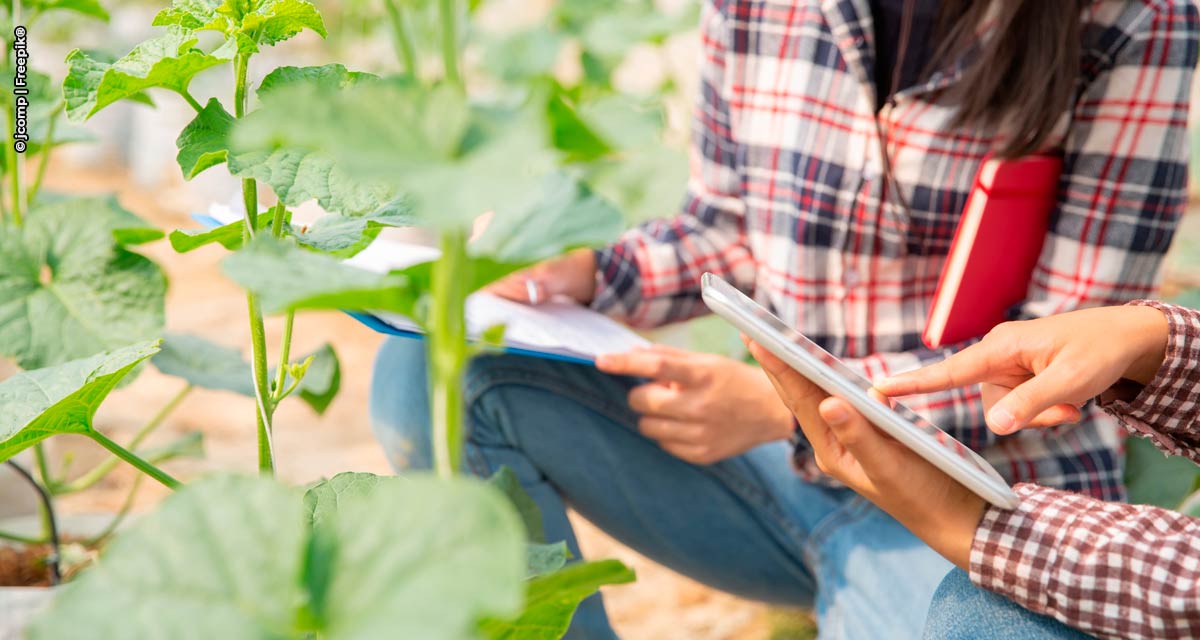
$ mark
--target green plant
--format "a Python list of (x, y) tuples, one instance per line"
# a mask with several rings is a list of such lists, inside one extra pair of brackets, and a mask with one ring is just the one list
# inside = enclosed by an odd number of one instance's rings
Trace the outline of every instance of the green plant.
[[(341, 372), (329, 348), (296, 362), (290, 356), (294, 312), (306, 308), (386, 309), (411, 314), (429, 330), (440, 479), (386, 480), (363, 474), (342, 475), (311, 488), (303, 502), (311, 507), (304, 526), (296, 493), (268, 479), (214, 479), (186, 487), (112, 543), (104, 562), (81, 575), (33, 630), (34, 637), (140, 637), (200, 628), (220, 637), (458, 637), (475, 632), (491, 638), (559, 637), (578, 603), (601, 585), (632, 580), (632, 572), (615, 562), (569, 564), (565, 545), (542, 541), (540, 517), (509, 474), (498, 474), (491, 488), (452, 477), (459, 465), (462, 427), (461, 376), (474, 349), (466, 341), (463, 305), (468, 293), (531, 262), (605, 240), (620, 228), (620, 214), (581, 181), (587, 165), (612, 151), (556, 86), (538, 82), (516, 103), (487, 104), (468, 101), (458, 61), (462, 7), (454, 0), (438, 2), (443, 79), (381, 79), (336, 65), (272, 70), (254, 91), (263, 107), (253, 110), (248, 68), (254, 53), (308, 29), (324, 36), (324, 20), (305, 0), (251, 0), (243, 3), (179, 0), (154, 19), (166, 31), (110, 63), (76, 50), (70, 54), (63, 89), (67, 116), (79, 121), (120, 100), (144, 100), (149, 89), (176, 92), (197, 114), (177, 139), (179, 165), (186, 179), (221, 164), (242, 181), (244, 219), (212, 230), (172, 232), (171, 243), (180, 252), (218, 243), (233, 252), (224, 269), (247, 289), (253, 358), (190, 337), (169, 336), (166, 346), (146, 342), (23, 374), (0, 384), (0, 409), (14, 409), (14, 419), (0, 423), (0, 444), (13, 452), (57, 433), (84, 434), (169, 487), (178, 484), (154, 465), (101, 435), (90, 423), (97, 405), (139, 363), (152, 356), (155, 365), (195, 386), (225, 389), (255, 397), (260, 471), (274, 471), (273, 415), (281, 400), (296, 393), (320, 412), (336, 391)], [(378, 277), (339, 263), (369, 245), (383, 228), (415, 222), (441, 230), (441, 259)], [(194, 75), (218, 66), (233, 66), (232, 111), (214, 97), (201, 103), (188, 89)], [(284, 313), (284, 335), (274, 372), (267, 363), (263, 310)], [(311, 226), (292, 225), (290, 209), (312, 199), (329, 213)], [(154, 600), (156, 613), (131, 624), (114, 622), (109, 612)], [(487, 232), (470, 244), (466, 234), (475, 216), (495, 212)], [(356, 119), (348, 145), (336, 139), (338, 115)], [(259, 209), (260, 187), (269, 187), (276, 199), (265, 212)], [(202, 30), (219, 32), (217, 46), (200, 47)], [(147, 238), (121, 228), (111, 232), (116, 241)], [(294, 300), (298, 286), (312, 294), (308, 305)], [(34, 386), (54, 390), (44, 399), (29, 391)], [(363, 162), (372, 157), (384, 163), (367, 171)], [(238, 568), (213, 573), (227, 561)]]

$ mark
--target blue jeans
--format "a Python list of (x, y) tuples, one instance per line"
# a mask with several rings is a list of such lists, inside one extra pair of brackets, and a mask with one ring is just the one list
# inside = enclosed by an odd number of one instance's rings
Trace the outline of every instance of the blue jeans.
[(975, 586), (965, 572), (955, 568), (945, 579), (936, 591), (929, 612), (925, 635), (927, 640), (1086, 640), (1092, 637), (1068, 627), (1052, 618), (1034, 613), (1004, 597)]
[[(852, 492), (803, 482), (791, 469), (788, 443), (774, 442), (710, 466), (694, 466), (668, 454), (636, 430), (637, 415), (627, 406), (626, 396), (637, 380), (606, 375), (588, 366), (509, 355), (478, 357), (470, 367), (464, 384), (469, 432), (465, 458), (472, 472), (483, 475), (508, 465), (542, 510), (547, 540), (565, 540), (574, 554), (582, 557), (565, 511), (568, 505), (619, 541), (659, 563), (710, 586), (750, 599), (792, 606), (810, 606), (816, 609), (822, 638), (919, 638), (934, 591), (951, 566), (894, 520)], [(386, 342), (377, 358), (371, 398), (372, 424), (395, 469), (429, 468), (430, 442), (424, 343), (397, 337)], [(613, 638), (600, 597), (593, 597), (580, 606), (567, 638)]]

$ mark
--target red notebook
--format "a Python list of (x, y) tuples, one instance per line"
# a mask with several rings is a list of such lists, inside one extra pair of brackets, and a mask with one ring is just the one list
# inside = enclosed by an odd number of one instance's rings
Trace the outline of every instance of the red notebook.
[(1046, 235), (1050, 215), (1056, 203), (1058, 183), (1062, 168), (1062, 158), (1056, 155), (1035, 155), (1013, 160), (987, 159), (981, 166), (956, 231), (927, 320), (923, 340), (931, 349), (985, 335), (993, 327), (1005, 321), (1008, 310), (1024, 299)]

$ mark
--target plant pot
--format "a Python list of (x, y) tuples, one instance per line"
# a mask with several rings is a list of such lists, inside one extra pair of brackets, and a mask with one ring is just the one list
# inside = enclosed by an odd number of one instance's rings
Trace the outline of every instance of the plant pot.
[[(21, 640), (28, 623), (47, 606), (57, 592), (57, 587), (0, 587), (0, 640)], [(60, 534), (65, 539), (89, 538), (99, 534), (112, 519), (112, 514), (74, 514), (59, 517)], [(40, 527), (37, 517), (32, 516), (7, 519), (0, 523), (0, 529), (25, 535), (35, 535)], [(0, 541), (0, 546), (11, 546), (16, 543)]]
[(29, 622), (47, 606), (56, 592), (56, 588), (34, 587), (0, 587), (0, 640), (19, 640), (24, 637), (24, 631)]

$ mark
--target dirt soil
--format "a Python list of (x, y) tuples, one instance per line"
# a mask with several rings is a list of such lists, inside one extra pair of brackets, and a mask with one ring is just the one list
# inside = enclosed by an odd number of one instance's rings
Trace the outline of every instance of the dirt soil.
[[(372, 359), (382, 338), (342, 313), (304, 314), (296, 320), (294, 353), (304, 353), (327, 341), (334, 343), (342, 364), (342, 391), (323, 418), (296, 402), (285, 403), (276, 416), (276, 443), (280, 476), (289, 482), (304, 483), (348, 470), (391, 473), (384, 456), (372, 437), (368, 421), (367, 404)], [(808, 636), (782, 633), (765, 607), (716, 592), (650, 562), (577, 517), (584, 554), (590, 558), (617, 557), (637, 569), (637, 583), (607, 590), (605, 596), (616, 630), (626, 639), (750, 640)], [(145, 251), (165, 267), (170, 279), (167, 325), (169, 330), (197, 333), (248, 352), (249, 340), (244, 296), (220, 274), (217, 264), (224, 251), (211, 247), (183, 255), (175, 254), (164, 241), (147, 247)], [(158, 443), (194, 430), (204, 433), (206, 458), (170, 463), (169, 471), (184, 480), (216, 469), (255, 469), (255, 436), (252, 400), (231, 394), (198, 390), (190, 394), (154, 437)], [(104, 193), (117, 190), (121, 204), (164, 229), (195, 226), (187, 216), (203, 206), (180, 187), (146, 190), (132, 186), (124, 174), (68, 167), (56, 162), (48, 176), (48, 188), (59, 192)], [(118, 441), (126, 440), (183, 386), (181, 382), (149, 369), (133, 384), (115, 393), (99, 413), (97, 425)], [(135, 477), (131, 469), (121, 469), (91, 491), (62, 500), (64, 512), (82, 513), (118, 509)], [(60, 438), (52, 445), (56, 456), (70, 455), (77, 470), (104, 455), (89, 442)], [(138, 509), (150, 508), (167, 490), (147, 481), (138, 496)], [(268, 346), (278, 345), (282, 323), (268, 319)]]
[(49, 544), (29, 547), (19, 546), (0, 546), (0, 587), (47, 587), (50, 582), (45, 560), (50, 552)]

